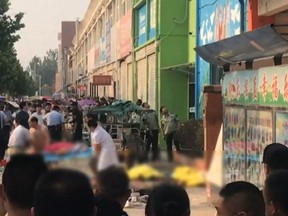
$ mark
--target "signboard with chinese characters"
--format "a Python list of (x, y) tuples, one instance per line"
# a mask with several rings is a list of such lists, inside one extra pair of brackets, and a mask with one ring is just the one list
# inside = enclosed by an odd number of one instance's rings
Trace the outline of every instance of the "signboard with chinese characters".
[(275, 121), (277, 122), (275, 123), (276, 129), (276, 142), (279, 143), (283, 144), (287, 146), (288, 146), (288, 112), (276, 112)]
[(224, 103), (239, 104), (250, 104), (278, 106), (288, 106), (288, 65), (278, 66), (272, 67), (262, 68), (258, 70), (238, 71), (232, 72), (225, 74), (225, 75), (222, 87), (222, 94)]
[(97, 75), (93, 76), (93, 85), (98, 86), (110, 86), (112, 83), (112, 76), (108, 75)]
[(245, 148), (245, 136), (246, 132), (245, 127), (245, 112), (244, 108), (230, 107), (225, 107), (224, 112), (224, 128), (223, 132), (224, 150), (224, 159), (223, 161), (225, 173), (224, 172), (225, 179), (225, 183), (229, 183), (235, 181), (245, 180), (246, 172), (245, 174), (246, 163), (245, 158), (246, 160), (245, 153), (246, 153)]
[(263, 186), (263, 173), (261, 173), (261, 168), (263, 153), (264, 148), (269, 144), (273, 143), (273, 121), (272, 112), (268, 111), (251, 110), (247, 110), (247, 118), (246, 139), (247, 143), (246, 145), (247, 161), (246, 180), (258, 186), (259, 187)]

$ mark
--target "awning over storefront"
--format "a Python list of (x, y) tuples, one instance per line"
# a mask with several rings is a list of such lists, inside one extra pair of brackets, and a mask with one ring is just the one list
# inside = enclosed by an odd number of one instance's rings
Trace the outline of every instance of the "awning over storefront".
[(191, 72), (192, 74), (191, 70), (194, 71), (195, 64), (193, 63), (187, 63), (185, 64), (175, 65), (167, 67), (160, 68), (162, 69), (160, 70), (171, 71), (176, 71), (190, 74)]
[(236, 64), (245, 61), (250, 61), (261, 58), (270, 57), (276, 56), (288, 53), (288, 40), (287, 35), (288, 26), (280, 26), (268, 25), (252, 31), (248, 32), (209, 44), (195, 48), (195, 51), (206, 61), (214, 65), (221, 66), (232, 64)]

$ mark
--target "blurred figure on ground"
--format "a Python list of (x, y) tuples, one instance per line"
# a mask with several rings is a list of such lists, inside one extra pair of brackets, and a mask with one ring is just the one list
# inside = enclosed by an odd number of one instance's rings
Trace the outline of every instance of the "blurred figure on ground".
[(215, 206), (218, 215), (225, 216), (237, 215), (238, 216), (265, 216), (265, 205), (262, 192), (254, 185), (247, 182), (240, 181), (236, 182), (230, 183), (223, 187), (219, 193), (220, 197), (218, 201)]
[(9, 139), (8, 148), (8, 155), (11, 156), (18, 153), (22, 153), (26, 151), (30, 143), (30, 137), (29, 130), (23, 125), (23, 121), (18, 124), (17, 125), (15, 129), (13, 130)]
[[(287, 159), (283, 158), (287, 152), (288, 148), (282, 144), (278, 143), (273, 143), (271, 144), (266, 146), (263, 152), (263, 160), (262, 162), (264, 166), (264, 173), (266, 177), (268, 176), (273, 169), (276, 170), (285, 166), (284, 168), (288, 166), (287, 162), (288, 158)], [(280, 154), (281, 160), (285, 160), (283, 161), (279, 161), (278, 163), (278, 154)], [(284, 151), (284, 153), (281, 152)]]
[(0, 196), (1, 208), (0, 215), (4, 216), (6, 212), (10, 216), (31, 216), (31, 209), (33, 206), (33, 201), (34, 189), (37, 182), (41, 175), (42, 175), (47, 171), (47, 167), (42, 157), (38, 155), (26, 155), (17, 155), (13, 156), (6, 166), (2, 178), (2, 183), (0, 192)]
[(47, 124), (51, 140), (53, 142), (61, 141), (62, 139), (62, 134), (64, 130), (64, 120), (62, 115), (61, 115), (59, 106), (55, 105), (52, 110), (49, 114), (47, 121)]
[(8, 108), (8, 106), (7, 104), (3, 106), (0, 106), (0, 160), (4, 159), (5, 153), (6, 149), (7, 151), (9, 139), (12, 126), (12, 115)]
[(27, 103), (24, 101), (23, 101), (19, 104), (20, 110), (16, 115), (16, 119), (15, 120), (17, 125), (21, 124), (22, 125), (27, 129), (29, 129), (29, 125), (28, 123), (29, 119), (28, 108)]
[(145, 149), (148, 157), (150, 151), (151, 145), (152, 147), (152, 161), (153, 161), (157, 160), (158, 156), (158, 143), (159, 127), (159, 123), (157, 114), (155, 110), (150, 110), (150, 106), (147, 102), (143, 104), (143, 107), (145, 110), (142, 115), (141, 119), (141, 123), (142, 123), (144, 128), (144, 132), (146, 135), (147, 140), (146, 143)]
[(34, 206), (32, 210), (32, 215), (35, 216), (96, 216), (95, 199), (91, 186), (87, 177), (81, 173), (75, 171), (67, 170), (62, 170), (58, 170), (50, 171), (43, 175), (39, 180), (36, 186), (34, 196)]
[(189, 198), (187, 193), (184, 189), (179, 186), (167, 184), (163, 184), (154, 188), (150, 194), (147, 203), (145, 211), (145, 215), (148, 216), (189, 216), (190, 214), (190, 203)]
[(30, 129), (29, 133), (30, 131), (31, 150), (30, 148), (31, 153), (42, 153), (45, 148), (45, 146), (49, 144), (49, 132), (46, 126), (42, 125), (39, 125), (38, 120), (36, 117), (31, 117), (29, 121)]
[(83, 113), (78, 108), (78, 104), (77, 102), (73, 102), (72, 105), (72, 113), (73, 117), (72, 122), (74, 124), (73, 129), (73, 142), (82, 141), (83, 137)]
[(168, 159), (171, 163), (173, 160), (173, 152), (172, 154), (173, 142), (178, 152), (180, 151), (180, 145), (174, 137), (176, 132), (179, 128), (179, 120), (176, 114), (170, 113), (167, 107), (163, 106), (160, 108), (161, 120), (161, 126), (163, 137), (166, 142), (167, 148)]
[(118, 166), (119, 164), (118, 158), (117, 156), (116, 147), (112, 138), (106, 131), (107, 130), (103, 129), (100, 125), (99, 126), (96, 120), (89, 119), (88, 124), (89, 129), (90, 127), (91, 135), (91, 146), (93, 147), (95, 156), (98, 160), (97, 169), (99, 171), (103, 170), (111, 166)]
[(131, 191), (129, 188), (129, 179), (126, 173), (123, 169), (115, 167), (110, 167), (98, 173), (97, 178), (96, 204), (97, 208), (97, 216), (129, 216), (123, 209), (129, 197), (130, 197)]
[(44, 121), (42, 111), (42, 107), (40, 103), (39, 102), (36, 106), (36, 112), (35, 112), (30, 116), (32, 117), (36, 117), (38, 120), (38, 124), (42, 126), (43, 124), (44, 126)]
[(288, 171), (286, 170), (282, 170), (269, 174), (269, 175), (266, 180), (265, 185), (264, 192), (264, 196), (266, 208), (266, 216), (288, 216), (288, 183), (287, 185), (288, 179)]

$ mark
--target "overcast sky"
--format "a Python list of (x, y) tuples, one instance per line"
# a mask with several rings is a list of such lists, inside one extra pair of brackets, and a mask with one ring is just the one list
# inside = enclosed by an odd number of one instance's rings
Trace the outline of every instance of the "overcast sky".
[(21, 40), (16, 44), (16, 48), (18, 53), (18, 57), (25, 68), (28, 65), (33, 56), (37, 55), (38, 56), (43, 57), (48, 49), (56, 49), (58, 46), (58, 34), (61, 28), (61, 21), (74, 21), (78, 18), (82, 19), (89, 4), (90, 0), (11, 0), (11, 7), (10, 14), (14, 15), (19, 12), (25, 13), (23, 21), (27, 27), (20, 31)]

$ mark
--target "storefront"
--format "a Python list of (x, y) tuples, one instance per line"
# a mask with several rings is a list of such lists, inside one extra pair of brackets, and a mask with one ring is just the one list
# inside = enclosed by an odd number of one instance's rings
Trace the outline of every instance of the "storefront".
[[(234, 181), (248, 181), (262, 188), (264, 176), (262, 172), (262, 154), (265, 146), (274, 142), (278, 142), (287, 145), (288, 139), (286, 135), (288, 131), (288, 65), (282, 64), (282, 58), (288, 48), (288, 43), (273, 26), (266, 26), (259, 29), (200, 47), (195, 49), (202, 58), (213, 65), (222, 66), (225, 72), (222, 85), (223, 117), (223, 171), (224, 183), (228, 183)], [(264, 58), (265, 57), (271, 58), (271, 67), (255, 67), (255, 60)], [(236, 66), (242, 70), (231, 70)]]

